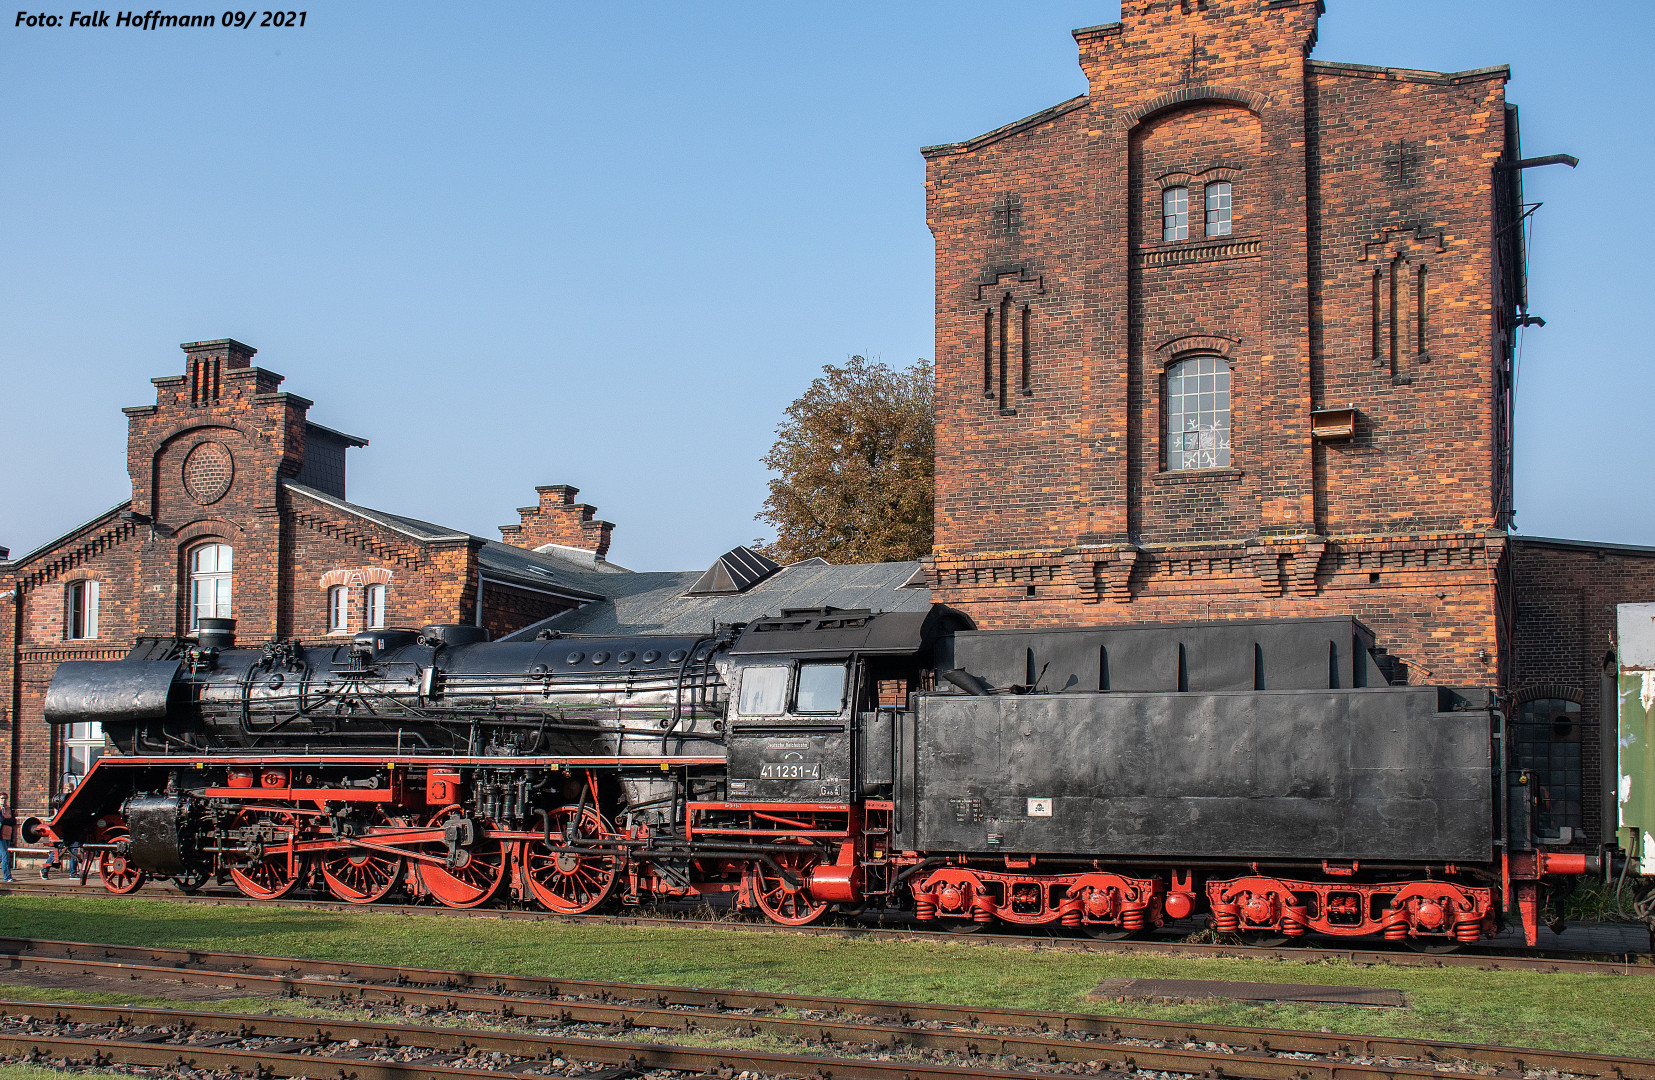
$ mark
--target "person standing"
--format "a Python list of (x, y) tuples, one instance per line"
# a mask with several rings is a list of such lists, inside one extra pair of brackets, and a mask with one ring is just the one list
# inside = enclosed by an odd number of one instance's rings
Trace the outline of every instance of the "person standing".
[(8, 883), (13, 882), (13, 860), (11, 847), (16, 841), (16, 817), (9, 803), (9, 797), (4, 793), (0, 793), (0, 881)]

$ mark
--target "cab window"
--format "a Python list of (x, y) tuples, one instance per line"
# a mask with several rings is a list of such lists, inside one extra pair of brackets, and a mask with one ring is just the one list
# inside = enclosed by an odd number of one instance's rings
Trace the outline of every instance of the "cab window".
[(843, 708), (846, 667), (842, 664), (817, 664), (800, 665), (795, 712), (800, 713), (839, 713)]
[(782, 714), (785, 710), (790, 669), (785, 665), (748, 667), (743, 670), (739, 707), (739, 713), (748, 716), (769, 716)]

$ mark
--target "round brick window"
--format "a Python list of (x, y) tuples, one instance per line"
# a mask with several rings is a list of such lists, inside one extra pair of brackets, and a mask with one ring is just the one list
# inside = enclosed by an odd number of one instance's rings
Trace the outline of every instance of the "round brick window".
[(194, 447), (185, 458), (182, 469), (182, 478), (186, 492), (198, 504), (209, 505), (223, 498), (230, 488), (233, 477), (233, 460), (229, 451), (217, 442), (204, 442)]

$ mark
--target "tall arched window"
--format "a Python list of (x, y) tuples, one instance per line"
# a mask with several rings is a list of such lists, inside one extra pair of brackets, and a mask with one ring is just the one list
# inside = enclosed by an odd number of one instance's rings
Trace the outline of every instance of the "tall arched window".
[(1163, 240), (1168, 241), (1188, 239), (1189, 188), (1185, 186), (1166, 187), (1162, 192)]
[(1176, 362), (1167, 370), (1165, 394), (1167, 425), (1166, 450), (1166, 470), (1184, 470), (1228, 467), (1231, 463), (1230, 371), (1227, 362), (1219, 356), (1198, 356)]
[(1583, 825), (1582, 804), (1581, 705), (1561, 698), (1539, 698), (1519, 705), (1513, 730), (1516, 764), (1531, 773), (1536, 815), (1535, 826), (1540, 833), (1553, 834), (1566, 827), (1579, 831)]
[(189, 580), (189, 631), (198, 630), (200, 618), (227, 618), (232, 616), (232, 591), (233, 561), (231, 546), (219, 543), (208, 543), (192, 549), (188, 558)]

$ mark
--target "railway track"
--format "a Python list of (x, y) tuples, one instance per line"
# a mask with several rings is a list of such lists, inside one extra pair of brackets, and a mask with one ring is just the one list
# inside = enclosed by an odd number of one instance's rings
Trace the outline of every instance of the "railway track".
[[(1374, 947), (1353, 948), (1329, 943), (1276, 946), (1180, 942), (1173, 940), (1097, 940), (1052, 932), (1012, 934), (973, 933), (963, 934), (918, 929), (912, 924), (867, 923), (792, 927), (766, 921), (696, 918), (689, 915), (560, 915), (542, 910), (505, 907), (458, 909), (429, 905), (375, 903), (363, 906), (326, 898), (251, 899), (231, 890), (204, 890), (191, 894), (159, 888), (144, 892), (141, 897), (196, 905), (411, 914), (524, 921), (708, 929), (850, 938), (874, 935), (901, 940), (941, 941), (1028, 948), (1049, 948), (1111, 954), (1278, 959), (1304, 962), (1341, 961), (1361, 966), (1468, 967), (1483, 970), (1523, 970), (1655, 977), (1655, 958), (1648, 953), (1616, 954), (1616, 960), (1588, 959), (1586, 954), (1503, 950), (1490, 946), (1477, 946), (1455, 953), (1415, 953), (1404, 948)], [(0, 895), (71, 896), (110, 896), (101, 886), (22, 882), (0, 885)]]
[[(0, 1052), (14, 1059), (92, 1064), (237, 1070), (261, 1077), (374, 1080), (475, 1076), (479, 1071), (619, 1077), (659, 1070), (675, 1074), (907, 1078), (1151, 1072), (1255, 1080), (1396, 1080), (1463, 1075), (1552, 1076), (1655, 1080), (1655, 1060), (1371, 1036), (1273, 1030), (1068, 1013), (641, 985), (315, 961), (240, 954), (0, 938), (0, 963), (18, 969), (119, 979), (127, 985), (186, 982), (301, 997), (312, 1001), (469, 1023), (483, 1017), (527, 1031), (482, 1030), (350, 1020), (281, 1018), (137, 1007), (92, 1007), (0, 1001)], [(785, 1053), (706, 1044), (755, 1039), (801, 1050)]]

